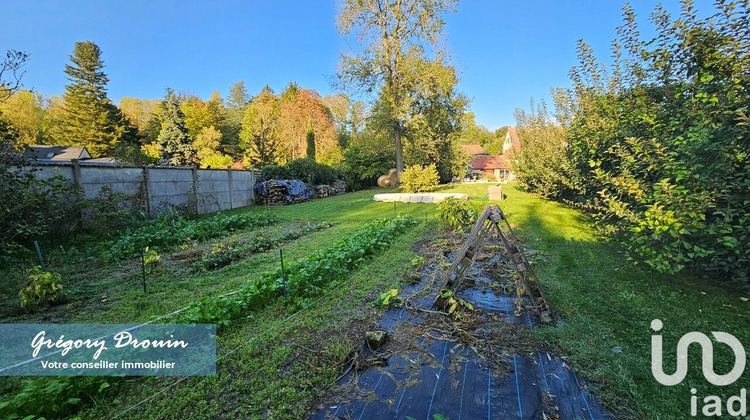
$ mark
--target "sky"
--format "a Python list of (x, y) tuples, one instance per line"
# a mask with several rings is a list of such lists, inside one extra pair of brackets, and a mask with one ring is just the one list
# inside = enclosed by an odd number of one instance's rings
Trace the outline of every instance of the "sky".
[[(278, 92), (292, 81), (325, 95), (337, 92), (332, 84), (340, 54), (357, 44), (338, 35), (335, 25), (338, 4), (332, 0), (158, 1), (29, 1), (2, 2), (3, 23), (0, 27), (0, 51), (12, 49), (27, 52), (30, 57), (23, 80), (24, 87), (49, 96), (62, 94), (67, 80), (63, 71), (76, 41), (91, 40), (99, 45), (110, 81), (108, 87), (109, 97), (117, 104), (122, 97), (161, 98), (168, 87), (207, 99), (216, 89), (225, 97), (234, 81), (244, 80), (250, 95), (257, 94), (266, 84)], [(504, 0), (465, 0), (459, 3), (456, 13), (447, 16), (443, 39), (460, 79), (458, 89), (472, 100), (470, 106), (478, 123), (492, 130), (515, 123), (513, 112), (515, 108), (528, 108), (530, 98), (549, 100), (549, 88), (569, 86), (568, 72), (575, 63), (576, 41), (581, 38), (592, 45), (598, 57), (608, 60), (610, 43), (621, 20), (622, 2), (613, 0), (546, 0), (542, 1)], [(648, 16), (658, 1), (631, 0), (644, 34), (650, 34)], [(664, 1), (665, 9), (675, 13), (680, 12), (677, 1)], [(709, 2), (698, 0), (698, 9), (708, 10)]]

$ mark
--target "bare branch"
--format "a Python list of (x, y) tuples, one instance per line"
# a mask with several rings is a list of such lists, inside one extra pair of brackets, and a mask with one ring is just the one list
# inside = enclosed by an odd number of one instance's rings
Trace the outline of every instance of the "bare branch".
[(13, 50), (8, 50), (5, 57), (1, 63), (0, 61), (0, 103), (6, 100), (17, 90), (21, 87), (21, 80), (25, 72), (21, 70), (22, 68), (28, 60), (28, 55), (24, 52)]

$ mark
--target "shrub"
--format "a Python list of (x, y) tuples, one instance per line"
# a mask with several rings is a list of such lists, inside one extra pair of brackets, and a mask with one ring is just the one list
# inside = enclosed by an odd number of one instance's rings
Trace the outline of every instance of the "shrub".
[(86, 231), (100, 235), (109, 235), (114, 232), (122, 230), (135, 224), (137, 213), (134, 209), (137, 198), (136, 196), (115, 191), (109, 185), (105, 185), (100, 190), (96, 198), (84, 202), (83, 205), (87, 211), (92, 217), (85, 222), (84, 227)]
[(27, 309), (60, 301), (63, 296), (60, 274), (48, 271), (43, 271), (40, 267), (36, 266), (30, 272), (27, 286), (19, 292), (22, 308)]
[(368, 148), (355, 144), (348, 147), (344, 152), (345, 161), (343, 167), (343, 177), (347, 185), (355, 189), (359, 189), (369, 187), (376, 186), (378, 177), (388, 172), (389, 169), (395, 167), (395, 155), (392, 150), (372, 148)]
[(305, 158), (290, 161), (285, 167), (289, 173), (295, 179), (300, 179), (307, 183), (315, 185), (326, 184), (331, 184), (339, 177), (337, 171), (325, 164), (318, 163), (311, 159)]
[(477, 212), (466, 201), (451, 197), (437, 204), (438, 216), (441, 223), (451, 228), (455, 231), (463, 231), (466, 227), (475, 223), (477, 218)]
[(283, 180), (291, 178), (288, 172), (285, 167), (277, 165), (269, 165), (262, 168), (261, 171), (262, 178), (265, 180)]
[(32, 240), (46, 236), (57, 236), (74, 231), (78, 224), (80, 205), (82, 201), (82, 190), (59, 173), (46, 180), (38, 180), (32, 171), (24, 170), (15, 171), (0, 163), (0, 226), (0, 247), (3, 251), (0, 258), (9, 258), (26, 247)]
[(260, 170), (264, 180), (273, 180), (300, 179), (306, 183), (315, 185), (330, 184), (341, 177), (339, 171), (325, 164), (318, 163), (312, 159), (306, 158), (292, 160), (283, 166), (273, 165), (269, 165)]
[(409, 167), (404, 170), (399, 181), (401, 191), (412, 193), (433, 191), (438, 186), (439, 178), (435, 165), (432, 164), (425, 167), (414, 165)]

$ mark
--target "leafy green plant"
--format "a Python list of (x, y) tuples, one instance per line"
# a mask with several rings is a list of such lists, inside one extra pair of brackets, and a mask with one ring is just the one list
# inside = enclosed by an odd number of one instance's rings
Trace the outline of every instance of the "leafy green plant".
[(150, 274), (157, 268), (161, 266), (161, 257), (155, 249), (151, 249), (149, 246), (144, 249), (144, 263), (146, 267), (147, 273)]
[[(299, 308), (309, 304), (309, 299), (322, 293), (326, 286), (345, 279), (348, 273), (366, 263), (375, 252), (386, 247), (399, 234), (415, 223), (411, 218), (396, 218), (394, 219), (381, 219), (367, 224), (352, 234), (293, 263), (285, 264), (287, 295), (292, 307)], [(261, 307), (284, 293), (281, 266), (275, 270), (263, 273), (258, 277), (246, 283), (234, 294), (216, 297), (207, 297), (193, 303), (179, 315), (181, 322), (200, 323), (214, 323), (221, 326), (229, 325), (232, 320), (248, 314), (253, 308)]]
[(260, 233), (254, 236), (245, 244), (239, 244), (236, 239), (231, 238), (227, 241), (218, 243), (214, 245), (210, 253), (203, 255), (202, 260), (193, 263), (192, 268), (196, 271), (205, 271), (220, 268), (231, 264), (241, 259), (248, 254), (266, 251), (288, 241), (296, 239), (306, 234), (311, 232), (328, 228), (333, 225), (327, 223), (305, 225), (300, 229), (286, 232), (275, 237), (270, 237), (266, 234)]
[(403, 171), (399, 180), (399, 186), (402, 191), (410, 193), (425, 192), (433, 191), (437, 188), (439, 181), (439, 175), (434, 164), (432, 164), (424, 167), (417, 165), (410, 166)]
[[(643, 262), (661, 272), (675, 273), (690, 267), (735, 281), (750, 281), (750, 220), (748, 192), (750, 187), (750, 156), (747, 152), (747, 140), (750, 136), (750, 118), (747, 113), (750, 91), (744, 88), (750, 81), (750, 62), (746, 48), (748, 19), (743, 1), (715, 2), (712, 10), (698, 12), (692, 3), (686, 3), (680, 16), (671, 16), (660, 6), (653, 13), (655, 29), (653, 38), (641, 39), (632, 7), (626, 6), (613, 53), (616, 59), (611, 73), (602, 66), (589, 45), (580, 40), (577, 50), (579, 64), (571, 71), (572, 88), (554, 90), (555, 110), (548, 113), (543, 104), (529, 114), (518, 112), (519, 135), (522, 146), (518, 161), (518, 176), (528, 189), (594, 212), (603, 233), (617, 234), (635, 261)], [(553, 123), (550, 115), (562, 117)], [(697, 19), (697, 13), (711, 18)]]
[(376, 305), (385, 307), (398, 305), (401, 303), (401, 299), (399, 297), (399, 289), (391, 289), (387, 291), (382, 293), (381, 293), (375, 303)]
[(175, 212), (149, 221), (139, 228), (129, 230), (117, 240), (108, 244), (108, 249), (103, 250), (102, 257), (105, 261), (118, 260), (136, 257), (145, 246), (159, 247), (167, 249), (183, 244), (187, 241), (202, 241), (240, 230), (255, 228), (272, 224), (278, 220), (274, 214), (259, 213), (255, 214), (248, 213), (228, 216), (220, 214), (207, 219), (189, 220)]
[(63, 294), (60, 274), (48, 271), (43, 271), (41, 267), (36, 266), (29, 272), (28, 285), (19, 292), (21, 309), (28, 309), (42, 305), (51, 304), (58, 302), (63, 298)]
[(0, 417), (7, 419), (25, 419), (61, 418), (76, 412), (85, 401), (94, 398), (100, 398), (113, 389), (117, 381), (112, 378), (89, 376), (80, 376), (82, 377), (38, 378), (26, 381), (22, 390), (14, 396), (0, 401)]
[(445, 200), (437, 204), (438, 216), (439, 219), (442, 224), (449, 227), (455, 231), (461, 232), (467, 227), (473, 225), (476, 221), (478, 215), (476, 210), (469, 205), (466, 200), (460, 200), (456, 198), (450, 197)]
[(33, 239), (56, 237), (60, 237), (74, 231), (79, 225), (79, 213), (83, 197), (82, 189), (59, 173), (48, 179), (37, 179), (33, 170), (24, 170), (16, 171), (0, 163), (0, 223), (3, 227), (0, 231), (0, 259), (12, 259), (23, 253)]

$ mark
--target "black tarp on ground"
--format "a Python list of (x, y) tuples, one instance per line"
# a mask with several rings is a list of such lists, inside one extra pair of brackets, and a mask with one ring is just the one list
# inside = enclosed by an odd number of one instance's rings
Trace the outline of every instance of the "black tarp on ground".
[[(549, 418), (595, 420), (612, 418), (601, 405), (596, 397), (588, 392), (585, 382), (577, 377), (565, 361), (545, 351), (519, 352), (504, 349), (503, 343), (495, 343), (505, 370), (494, 369), (472, 349), (458, 342), (422, 337), (411, 337), (410, 350), (390, 354), (387, 366), (370, 368), (358, 374), (349, 373), (338, 382), (339, 387), (319, 407), (311, 419), (416, 419), (434, 420), (437, 414), (449, 419), (543, 419), (545, 414)], [(501, 321), (533, 328), (539, 324), (536, 315), (527, 312), (515, 317), (512, 297), (495, 291), (488, 286), (497, 279), (488, 274), (497, 258), (476, 263), (469, 274), (476, 282), (474, 286), (460, 290), (457, 296), (473, 303), (480, 312), (499, 316)], [(423, 313), (416, 308), (429, 309), (437, 291), (428, 291), (412, 301), (413, 308), (391, 308), (386, 311), (378, 326), (391, 334), (423, 322)], [(425, 277), (421, 283), (407, 286), (401, 292), (402, 298), (408, 298), (433, 285)]]

